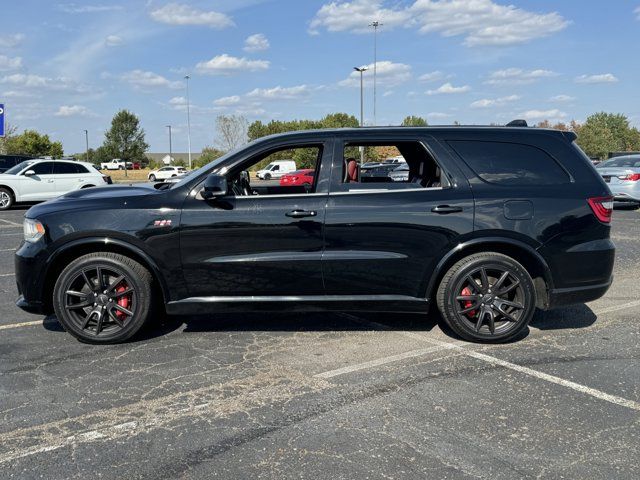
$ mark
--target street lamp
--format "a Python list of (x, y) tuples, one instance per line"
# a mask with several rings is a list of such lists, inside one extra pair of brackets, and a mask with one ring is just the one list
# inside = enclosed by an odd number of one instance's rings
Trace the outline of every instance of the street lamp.
[(188, 158), (189, 168), (191, 171), (192, 167), (191, 143), (190, 128), (190, 111), (189, 88), (189, 82), (190, 76), (185, 74), (186, 86), (187, 112), (188, 132)]
[(364, 101), (363, 92), (363, 73), (369, 68), (362, 66), (364, 67), (353, 67), (355, 71), (359, 72), (360, 74), (360, 127), (364, 126), (363, 115), (363, 99)]
[(374, 126), (377, 125), (376, 101), (377, 99), (376, 87), (377, 81), (377, 31), (378, 27), (382, 26), (383, 24), (376, 20), (368, 25), (374, 27), (374, 80), (373, 84), (374, 88), (374, 107), (373, 111), (374, 123), (373, 121)]
[(89, 148), (88, 135), (88, 131), (86, 128), (84, 131), (85, 135), (86, 145), (86, 161), (89, 162)]
[(169, 136), (169, 150), (170, 164), (172, 161), (172, 126), (170, 125), (165, 126), (168, 128)]
[[(364, 67), (354, 67), (354, 70), (360, 73), (360, 127), (364, 127), (363, 102), (364, 104), (363, 89), (363, 73), (369, 68), (362, 66)], [(361, 145), (359, 148), (360, 154), (360, 160), (361, 166), (364, 162), (364, 149)]]

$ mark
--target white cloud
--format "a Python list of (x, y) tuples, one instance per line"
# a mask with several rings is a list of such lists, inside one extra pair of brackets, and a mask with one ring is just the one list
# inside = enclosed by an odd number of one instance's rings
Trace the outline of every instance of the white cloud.
[(122, 45), (124, 43), (122, 38), (120, 36), (114, 35), (108, 35), (105, 40), (105, 45), (109, 47), (113, 47)]
[(549, 78), (559, 75), (553, 71), (542, 69), (528, 70), (524, 70), (520, 68), (508, 68), (506, 69), (498, 70), (491, 73), (488, 78), (484, 83), (494, 85), (506, 85), (529, 84), (544, 78)]
[(214, 11), (203, 11), (184, 4), (171, 3), (150, 12), (151, 18), (158, 22), (174, 25), (188, 25), (207, 26), (212, 28), (219, 29), (234, 26), (233, 20), (228, 16), (222, 13)]
[(128, 83), (134, 87), (140, 89), (157, 87), (162, 88), (178, 89), (183, 88), (183, 83), (179, 81), (172, 81), (160, 75), (153, 72), (136, 69), (132, 71), (126, 72), (119, 76), (119, 79), (124, 82)]
[[(376, 74), (377, 78), (377, 85), (391, 87), (404, 83), (411, 79), (412, 74), (410, 65), (388, 61), (378, 61)], [(352, 71), (349, 77), (339, 82), (339, 86), (360, 87), (360, 73), (356, 71)], [(367, 68), (363, 75), (363, 83), (367, 86), (373, 85), (373, 73), (374, 65), (370, 64), (363, 67)]]
[(608, 73), (603, 74), (587, 75), (582, 75), (575, 78), (576, 83), (590, 84), (607, 83), (613, 83), (618, 82), (618, 78), (613, 75), (614, 74)]
[(428, 90), (426, 95), (450, 94), (454, 94), (465, 93), (471, 90), (470, 86), (466, 85), (458, 87), (453, 86), (451, 83), (447, 82), (438, 88), (434, 90)]
[(0, 48), (12, 48), (17, 46), (21, 44), (25, 37), (25, 34), (10, 34), (6, 35), (0, 35)]
[(575, 100), (575, 97), (564, 94), (559, 94), (561, 95), (552, 96), (549, 100), (553, 102), (557, 102), (560, 103), (569, 102)]
[(257, 88), (246, 94), (246, 97), (264, 100), (291, 100), (300, 98), (309, 95), (311, 91), (310, 87), (306, 85), (298, 85), (300, 86), (286, 87), (282, 87), (278, 86), (266, 89)]
[(18, 69), (22, 67), (22, 57), (14, 57), (12, 58), (4, 55), (0, 55), (0, 71), (7, 71), (14, 70)]
[(500, 5), (491, 0), (416, 0), (410, 5), (403, 5), (396, 2), (385, 7), (388, 2), (380, 0), (354, 0), (350, 1), (333, 1), (322, 6), (310, 23), (310, 33), (317, 34), (322, 27), (330, 32), (347, 31), (358, 33), (371, 32), (369, 25), (373, 19), (382, 19), (385, 29), (393, 29), (397, 27), (417, 28), (420, 33), (438, 33), (446, 37), (463, 36), (465, 46), (490, 45), (509, 45), (527, 42), (537, 38), (548, 36), (565, 28), (570, 23), (557, 12), (538, 14), (510, 5)]
[(451, 77), (451, 75), (446, 75), (441, 71), (437, 70), (432, 72), (426, 73), (417, 78), (421, 81), (426, 83), (431, 82), (442, 80)]
[(80, 5), (73, 3), (63, 4), (58, 5), (59, 9), (66, 13), (72, 14), (89, 13), (102, 13), (112, 11), (119, 11), (125, 8), (121, 5)]
[(269, 49), (270, 45), (269, 41), (264, 34), (259, 33), (251, 35), (245, 39), (245, 45), (243, 49), (248, 52), (254, 52), (263, 51)]
[(85, 93), (89, 92), (89, 88), (67, 77), (46, 77), (34, 74), (28, 74), (16, 73), (0, 78), (0, 83), (28, 89), (33, 88), (41, 90), (56, 91), (65, 91), (79, 93)]
[(224, 107), (236, 105), (240, 103), (241, 99), (242, 98), (238, 95), (231, 95), (233, 96), (222, 97), (213, 101), (214, 105)]
[(512, 95), (491, 99), (482, 99), (472, 102), (470, 106), (473, 108), (486, 108), (499, 106), (503, 106), (509, 103), (519, 100), (521, 97), (518, 95)]
[(548, 120), (552, 122), (561, 121), (567, 117), (566, 113), (557, 109), (552, 109), (548, 110), (529, 110), (521, 113), (517, 116), (529, 121), (535, 121)]
[(260, 71), (269, 69), (270, 62), (265, 60), (250, 60), (246, 58), (233, 57), (227, 54), (214, 56), (211, 60), (200, 62), (196, 65), (196, 71), (203, 74), (216, 75), (229, 75), (244, 71)]
[(392, 95), (396, 93), (392, 90), (387, 90), (389, 91), (385, 91), (382, 96), (385, 97), (391, 96)]
[(65, 105), (62, 105), (54, 115), (60, 117), (67, 117), (80, 116), (84, 117), (91, 116), (95, 116), (87, 107), (79, 105), (73, 105), (69, 106)]

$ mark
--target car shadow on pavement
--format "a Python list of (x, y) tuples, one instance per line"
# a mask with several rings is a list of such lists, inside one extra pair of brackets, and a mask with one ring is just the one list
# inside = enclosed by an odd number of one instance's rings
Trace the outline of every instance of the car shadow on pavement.
[[(325, 312), (271, 312), (227, 313), (216, 315), (182, 316), (169, 316), (160, 314), (128, 342), (138, 342), (164, 336), (179, 329), (184, 333), (212, 332), (312, 332), (347, 331), (372, 331), (379, 330), (421, 332), (427, 333), (437, 327), (447, 336), (455, 340), (461, 340), (446, 324), (436, 310), (429, 314), (407, 313), (375, 313), (367, 312), (347, 313)], [(586, 304), (579, 305), (545, 312), (537, 310), (530, 324), (534, 329), (543, 330), (576, 329), (589, 327), (595, 323), (597, 316)], [(44, 329), (54, 332), (65, 332), (63, 328), (54, 315), (43, 318)], [(527, 328), (519, 335), (507, 343), (518, 342), (529, 335), (531, 329)]]

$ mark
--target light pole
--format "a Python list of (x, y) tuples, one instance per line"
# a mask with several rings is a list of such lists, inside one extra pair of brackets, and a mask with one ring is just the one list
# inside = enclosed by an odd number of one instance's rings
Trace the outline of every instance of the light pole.
[(170, 164), (172, 161), (172, 126), (170, 125), (165, 126), (168, 128), (169, 136), (169, 150)]
[[(354, 70), (360, 73), (360, 127), (364, 127), (363, 102), (364, 104), (363, 87), (363, 74), (367, 69), (367, 67), (354, 67)], [(364, 162), (364, 149), (361, 145), (359, 148), (360, 154), (360, 160), (361, 166)]]
[(191, 171), (192, 167), (191, 144), (190, 129), (190, 111), (189, 88), (189, 82), (190, 76), (186, 74), (185, 78), (186, 82), (186, 88), (187, 110), (188, 134), (188, 160), (189, 168)]
[(84, 131), (85, 135), (86, 145), (86, 161), (89, 162), (89, 148), (88, 135), (88, 131), (86, 128)]
[(370, 24), (374, 29), (374, 80), (373, 84), (374, 90), (374, 101), (373, 116), (374, 120), (373, 122), (374, 126), (377, 125), (377, 114), (376, 107), (377, 93), (376, 89), (377, 79), (377, 31), (378, 27), (382, 26), (383, 24), (376, 20)]
[(364, 126), (363, 115), (363, 99), (364, 101), (363, 92), (363, 75), (364, 71), (368, 70), (368, 68), (363, 66), (364, 67), (354, 67), (354, 70), (360, 73), (360, 127)]

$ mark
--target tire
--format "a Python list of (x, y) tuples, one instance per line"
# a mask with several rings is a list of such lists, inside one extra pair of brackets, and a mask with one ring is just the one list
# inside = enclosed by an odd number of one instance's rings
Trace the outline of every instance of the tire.
[[(83, 342), (97, 344), (107, 344), (123, 342), (135, 335), (152, 315), (152, 275), (145, 267), (128, 257), (110, 252), (99, 252), (82, 256), (71, 262), (60, 274), (55, 284), (53, 294), (53, 304), (56, 316), (67, 332)], [(97, 278), (102, 278), (99, 286)]]
[(263, 179), (268, 181), (269, 180), (271, 179), (271, 174), (267, 173), (266, 173), (263, 178)]
[(156, 176), (152, 174), (149, 176), (149, 180), (152, 182), (155, 182), (156, 180)]
[(496, 343), (506, 342), (518, 336), (527, 326), (535, 312), (536, 296), (535, 288), (530, 275), (522, 265), (512, 258), (495, 252), (485, 252), (471, 255), (460, 260), (449, 269), (440, 282), (436, 296), (438, 308), (448, 326), (458, 335), (464, 339), (475, 342)]
[(15, 198), (13, 192), (7, 188), (3, 187), (0, 187), (0, 210), (8, 210), (13, 206), (15, 202)]
[(118, 169), (119, 170), (124, 170), (124, 167), (123, 166), (119, 166)]

